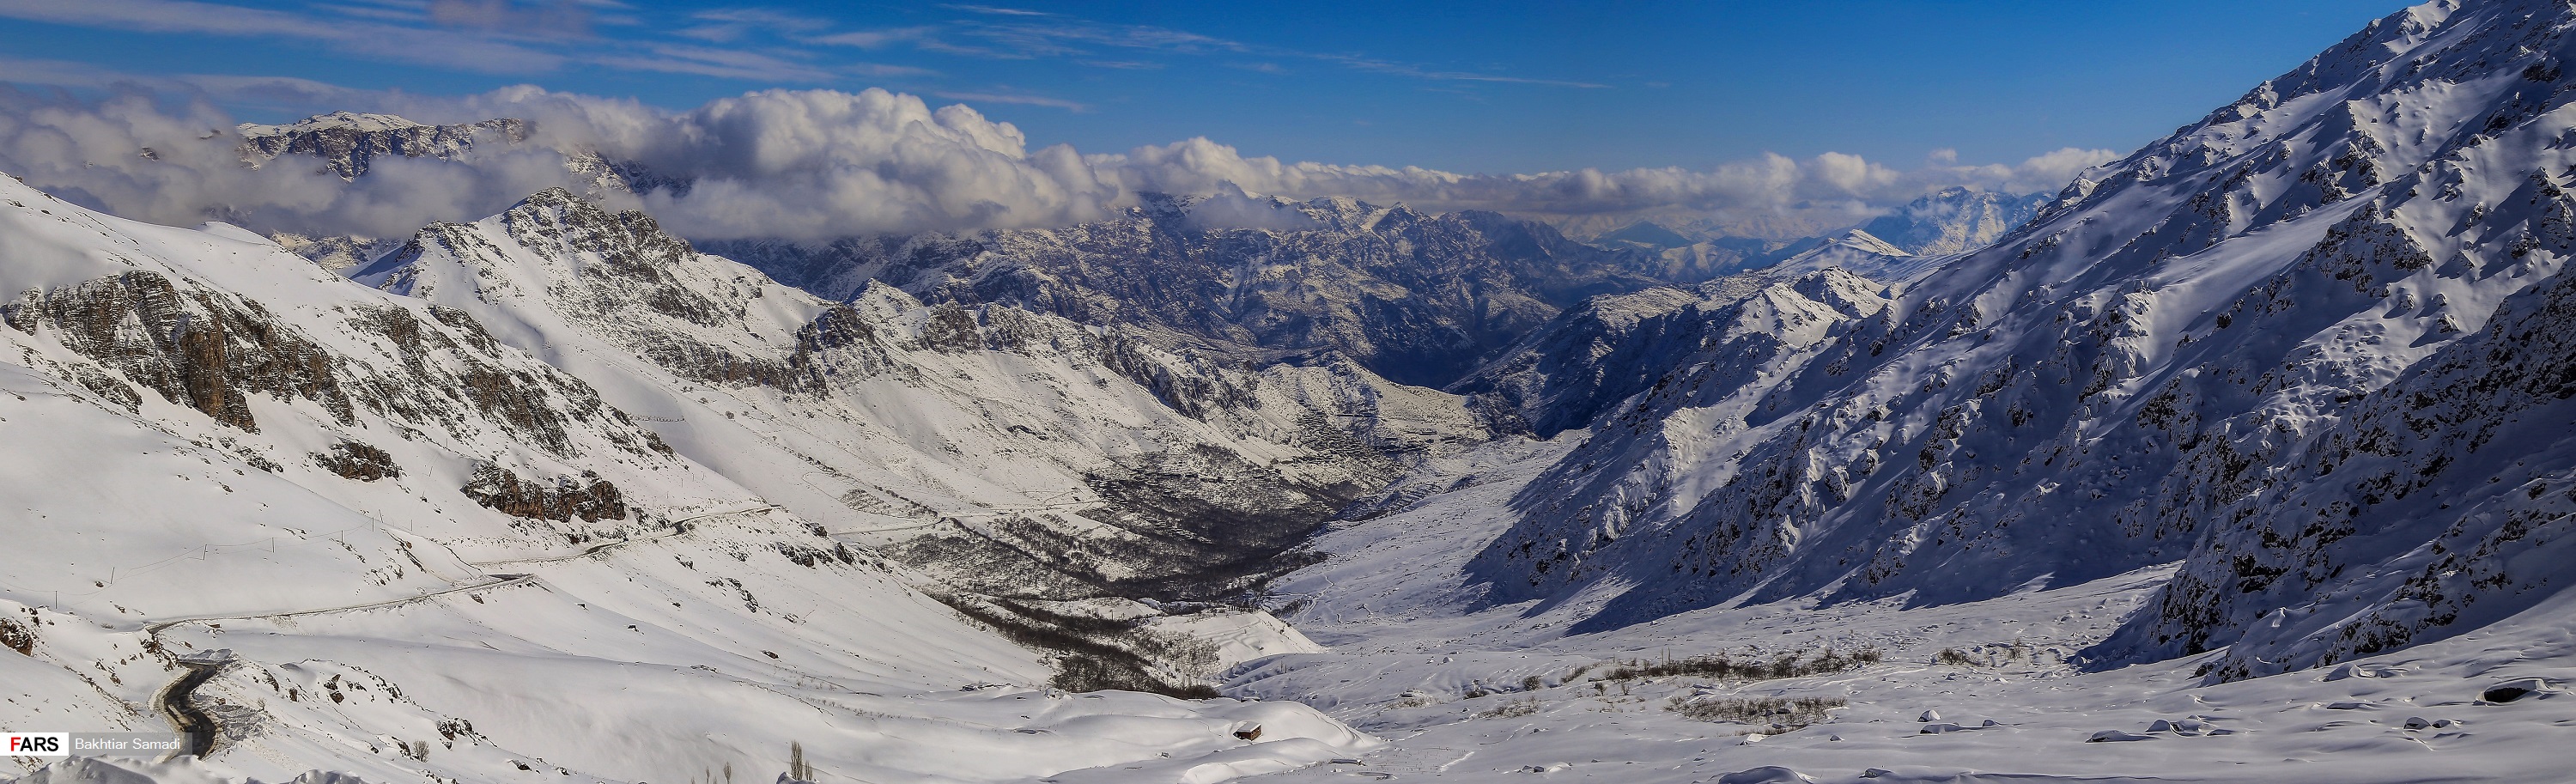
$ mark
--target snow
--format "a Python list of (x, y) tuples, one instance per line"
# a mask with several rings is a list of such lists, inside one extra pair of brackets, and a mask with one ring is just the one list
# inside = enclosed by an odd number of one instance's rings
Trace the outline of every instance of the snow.
[(1222, 668), (1274, 655), (1322, 653), (1326, 650), (1289, 625), (1262, 611), (1230, 611), (1216, 610), (1177, 616), (1164, 616), (1151, 619), (1147, 624), (1149, 629), (1179, 634), (1216, 644), (1216, 666)]
[[(2576, 604), (2562, 600), (2460, 638), (2356, 662), (2344, 675), (2317, 670), (2214, 685), (2191, 675), (2206, 656), (2110, 669), (2088, 666), (2078, 657), (2151, 599), (2170, 567), (1966, 604), (1911, 608), (1901, 601), (1822, 606), (1806, 603), (1698, 610), (1604, 634), (1556, 635), (1582, 609), (1536, 602), (1468, 611), (1446, 593), (1461, 574), (1424, 561), (1460, 531), (1432, 524), (1475, 507), (1474, 499), (1434, 499), (1411, 511), (1328, 536), (1328, 573), (1423, 572), (1414, 587), (1320, 578), (1298, 584), (1321, 591), (1291, 620), (1335, 646), (1334, 653), (1273, 658), (1234, 676), (1230, 693), (1305, 699), (1389, 744), (1343, 764), (1282, 774), (1276, 778), (1339, 778), (1364, 770), (1405, 776), (1433, 759), (1443, 781), (1525, 781), (1529, 775), (1622, 782), (1698, 782), (1714, 780), (1913, 781), (2093, 781), (2390, 782), (2554, 780), (2562, 763), (2543, 747), (2576, 712), (2565, 700), (2494, 704), (2478, 699), (2488, 687), (2568, 675)], [(1849, 673), (1751, 682), (1685, 677), (1606, 682), (1598, 666), (1570, 680), (1574, 668), (1608, 659), (1807, 650), (1829, 644), (1845, 650), (1875, 646), (1886, 662)], [(1753, 740), (1746, 725), (1691, 721), (1663, 708), (1668, 698), (1689, 696), (1847, 699), (1825, 723)], [(1975, 666), (1934, 664), (1944, 648), (1974, 652)], [(1479, 719), (1516, 700), (1536, 703), (1532, 713)], [(1530, 675), (1543, 679), (1535, 691), (1520, 690)]]
[[(193, 231), (121, 222), (0, 180), (0, 290), (37, 292), (0, 335), (0, 508), (19, 523), (0, 555), (0, 617), (31, 637), (28, 655), (0, 651), (0, 726), (162, 730), (150, 701), (185, 656), (224, 648), (232, 659), (193, 699), (223, 727), (213, 759), (158, 767), (134, 761), (13, 762), (34, 781), (120, 780), (110, 767), (161, 782), (283, 780), (321, 769), (371, 780), (640, 781), (774, 772), (795, 740), (818, 771), (859, 781), (1006, 782), (1142, 760), (1179, 765), (1178, 780), (1305, 765), (1359, 752), (1374, 742), (1297, 703), (1194, 702), (1130, 693), (1071, 695), (1046, 689), (1046, 663), (910, 588), (914, 576), (862, 550), (842, 559), (807, 520), (688, 456), (617, 444), (635, 425), (578, 409), (589, 387), (505, 346), (480, 347), (418, 302), (354, 284), (224, 225)], [(375, 373), (409, 384), (401, 394), (435, 394), (458, 367), (508, 368), (569, 425), (570, 449), (545, 445), (525, 424), (473, 410), (354, 409), (345, 419), (307, 397), (248, 393), (256, 430), (226, 425), (144, 389), (131, 412), (80, 378), (95, 360), (74, 350), (51, 320), (16, 329), (33, 305), (79, 284), (139, 269), (167, 277), (183, 298), (180, 309), (237, 308), (270, 334), (312, 341), (355, 380)], [(569, 525), (593, 541), (566, 546), (564, 523), (516, 519), (469, 503), (455, 491), (473, 465), (494, 460), (538, 476), (593, 469), (651, 514)], [(400, 353), (344, 320), (390, 310), (406, 312), (456, 346), (429, 354)], [(344, 438), (382, 446), (403, 473), (365, 482), (318, 470), (308, 455)], [(1251, 615), (1214, 630), (1248, 651), (1312, 650), (1285, 628)], [(794, 547), (828, 554), (803, 566), (787, 555)], [(1261, 725), (1259, 742), (1235, 734)]]
[(1862, 230), (1854, 229), (1786, 259), (1763, 271), (1782, 276), (1803, 274), (1830, 268), (1837, 268), (1885, 282), (1900, 284), (1918, 279), (1937, 269), (1954, 257), (1947, 255), (1914, 255)]
[[(1988, 250), (1920, 257), (1857, 231), (1751, 279), (1597, 300), (1557, 318), (1478, 372), (1477, 399), (1393, 384), (1341, 358), (1253, 370), (1139, 332), (1001, 306), (930, 304), (882, 283), (827, 301), (554, 190), (485, 221), (439, 225), (345, 279), (231, 225), (176, 229), (115, 220), (0, 180), (0, 511), (14, 522), (1, 564), (0, 727), (161, 729), (160, 695), (188, 665), (218, 668), (192, 699), (221, 729), (207, 760), (13, 762), (23, 781), (702, 781), (769, 778), (797, 747), (820, 781), (1193, 783), (1268, 779), (1810, 783), (2006, 781), (2418, 782), (2559, 780), (2576, 706), (2576, 594), (2567, 591), (2576, 443), (2567, 436), (2576, 282), (2558, 277), (2576, 250), (2576, 110), (2560, 100), (2570, 10), (2536, 1), (2439, 2), (2405, 10), (2169, 138), (2090, 173)], [(1185, 478), (1210, 498), (1262, 481), (1363, 495), (1251, 609), (1115, 595), (1165, 565), (1118, 549), (1224, 536), (1142, 525), (1101, 488), (1150, 471)], [(963, 584), (1202, 649), (1224, 699), (1051, 690), (1052, 659), (950, 609)], [(615, 510), (576, 517), (462, 492), (497, 471), (544, 494), (617, 488)], [(1325, 199), (1299, 207), (1320, 224), (1355, 226), (1412, 214)], [(340, 114), (263, 132), (402, 129), (398, 118)], [(1005, 558), (889, 559), (956, 542), (987, 542)], [(1535, 437), (1496, 435), (1480, 415), (1517, 414)], [(399, 472), (332, 463), (354, 443)], [(996, 262), (977, 281), (1037, 268)]]
[(333, 129), (346, 129), (364, 133), (370, 133), (426, 127), (422, 124), (394, 115), (342, 111), (308, 117), (293, 123), (279, 125), (241, 124), (237, 129), (238, 135), (245, 137), (279, 136), (283, 135)]

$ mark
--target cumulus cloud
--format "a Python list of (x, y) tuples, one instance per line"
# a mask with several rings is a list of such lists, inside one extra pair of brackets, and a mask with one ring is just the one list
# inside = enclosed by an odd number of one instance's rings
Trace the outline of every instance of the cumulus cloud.
[(0, 86), (0, 168), (74, 202), (140, 220), (179, 225), (220, 218), (263, 227), (385, 236), (408, 233), (429, 219), (464, 216), (561, 181), (561, 156), (533, 151), (495, 150), (472, 161), (387, 160), (380, 174), (349, 183), (307, 166), (244, 166), (230, 118), (202, 101), (169, 106), (146, 94), (128, 91), (94, 103), (38, 95)]
[(1381, 203), (1401, 202), (1429, 210), (1477, 209), (1547, 216), (1620, 215), (1682, 211), (1729, 212), (1834, 209), (1865, 217), (1943, 187), (1965, 186), (2011, 193), (2055, 191), (2082, 169), (2115, 158), (2109, 150), (2064, 149), (2012, 165), (1962, 165), (1937, 158), (1918, 168), (1902, 170), (1847, 154), (1829, 153), (1802, 161), (1774, 154), (1699, 171), (1674, 167), (1606, 171), (1593, 169), (1517, 175), (1466, 175), (1416, 167), (1350, 166), (1243, 156), (1234, 148), (1201, 137), (1167, 145), (1142, 147), (1123, 154), (1090, 156), (1089, 161), (1133, 190), (1178, 193), (1211, 193), (1228, 184), (1256, 193), (1294, 197), (1348, 196)]
[(1703, 170), (1671, 168), (1476, 176), (1422, 168), (1286, 162), (1199, 138), (1118, 153), (1085, 155), (1064, 144), (1031, 149), (1025, 133), (962, 104), (936, 107), (918, 97), (885, 91), (771, 90), (723, 99), (683, 112), (524, 86), (459, 99), (382, 92), (351, 108), (399, 114), (424, 122), (464, 122), (495, 117), (530, 119), (535, 134), (523, 144), (480, 144), (456, 160), (377, 158), (370, 173), (351, 182), (284, 160), (254, 169), (243, 165), (233, 120), (208, 104), (130, 86), (96, 101), (0, 88), (0, 169), (81, 203), (139, 219), (183, 225), (218, 217), (265, 230), (399, 237), (432, 220), (474, 220), (543, 187), (583, 185), (564, 166), (570, 156), (592, 154), (636, 165), (687, 188), (657, 188), (616, 206), (645, 208), (674, 231), (696, 239), (770, 238), (811, 241), (880, 233), (1056, 226), (1111, 217), (1149, 192), (1209, 197), (1199, 207), (1209, 225), (1294, 228), (1303, 217), (1269, 200), (1340, 196), (1436, 211), (1478, 209), (1569, 219), (1610, 220), (1639, 215), (1762, 216), (1807, 213), (1853, 222), (1932, 190), (1957, 184), (2010, 192), (2053, 191), (2080, 169), (2112, 157), (2106, 151), (2062, 150), (2013, 165), (1964, 165), (1942, 155), (1905, 170), (1841, 153), (1800, 160), (1771, 155)]

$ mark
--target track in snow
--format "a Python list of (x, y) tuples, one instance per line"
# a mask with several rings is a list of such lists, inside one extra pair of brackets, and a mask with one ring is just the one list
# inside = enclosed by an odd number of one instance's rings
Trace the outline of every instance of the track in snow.
[[(182, 753), (201, 757), (211, 751), (219, 726), (212, 717), (195, 708), (190, 701), (194, 691), (212, 678), (229, 661), (181, 659), (178, 663), (185, 671), (159, 690), (153, 698), (154, 708), (188, 739), (185, 750), (164, 756), (163, 762)], [(147, 638), (179, 624), (234, 620), (277, 619), (382, 608), (404, 605), (465, 592), (527, 584), (537, 581), (535, 574), (490, 574), (487, 581), (391, 600), (315, 609), (249, 615), (172, 619), (145, 625)], [(475, 566), (509, 563), (545, 563), (566, 561), (594, 555), (624, 545), (667, 538), (681, 533), (679, 525), (710, 517), (767, 512), (779, 507), (764, 505), (758, 508), (709, 512), (673, 521), (675, 529), (671, 532), (598, 545), (574, 555), (533, 559), (467, 562)]]

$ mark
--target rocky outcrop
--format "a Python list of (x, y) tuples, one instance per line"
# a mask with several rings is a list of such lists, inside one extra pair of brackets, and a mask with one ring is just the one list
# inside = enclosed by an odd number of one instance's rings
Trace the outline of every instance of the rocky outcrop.
[(366, 174), (373, 159), (384, 156), (451, 158), (480, 142), (515, 143), (527, 140), (533, 126), (525, 120), (502, 118), (467, 124), (425, 125), (394, 116), (341, 112), (307, 118), (289, 125), (244, 125), (239, 128), (243, 161), (255, 166), (270, 163), (283, 156), (294, 155), (319, 159), (325, 169), (347, 180)]
[(617, 486), (592, 472), (586, 472), (580, 477), (560, 477), (550, 484), (524, 480), (508, 469), (488, 463), (478, 466), (460, 491), (480, 505), (516, 517), (567, 522), (577, 517), (586, 522), (626, 519), (630, 513)]
[[(580, 381), (546, 367), (523, 367), (497, 356), (504, 351), (469, 315), (432, 308), (432, 325), (403, 307), (342, 307), (345, 329), (386, 340), (381, 357), (360, 359), (330, 349), (254, 301), (153, 272), (140, 270), (47, 291), (29, 290), (0, 311), (11, 329), (52, 340), (114, 374), (114, 378), (81, 365), (55, 365), (55, 370), (133, 411), (142, 403), (128, 383), (237, 429), (257, 433), (261, 427), (248, 402), (255, 396), (312, 403), (339, 425), (355, 424), (361, 411), (466, 437), (486, 427), (500, 427), (564, 455), (577, 449), (571, 430), (596, 428), (633, 452), (668, 451), (652, 433), (636, 427)], [(378, 361), (400, 369), (389, 375)]]
[[(2408, 370), (2400, 380), (2353, 402), (2338, 421), (2282, 448), (2270, 481), (2235, 484), (2243, 491), (2209, 507), (2224, 522), (2196, 547), (2154, 607), (2106, 650), (2132, 646), (2159, 656), (2229, 647), (2204, 673), (2221, 681), (2316, 666), (2455, 635), (2510, 616), (2551, 596), (2568, 577), (2566, 535), (2576, 513), (2576, 437), (2563, 431), (2576, 390), (2576, 344), (2565, 327), (2576, 320), (2576, 279), (2561, 272), (2545, 284), (2506, 300), (2482, 332), (2460, 340)], [(2576, 253), (2576, 234), (2567, 230), (2576, 201), (2552, 191), (2524, 251), (2566, 258)], [(2376, 253), (2381, 271), (2424, 268), (2420, 254)], [(2338, 276), (2368, 285), (2366, 274)]]
[[(125, 379), (230, 426), (256, 433), (259, 425), (246, 404), (252, 394), (314, 401), (343, 423), (352, 422), (353, 400), (341, 384), (335, 359), (290, 328), (279, 325), (257, 303), (191, 286), (183, 288), (158, 272), (136, 271), (50, 291), (27, 291), (1, 311), (10, 327), (31, 335), (44, 328), (69, 349), (120, 373)], [(110, 397), (136, 402), (129, 394)]]
[(402, 477), (402, 470), (389, 452), (371, 445), (353, 441), (343, 441), (333, 445), (330, 451), (311, 455), (316, 464), (345, 478), (366, 482)]
[[(1690, 483), (1711, 482), (1693, 474), (1733, 470), (1778, 475), (1784, 465), (1737, 464), (1735, 454), (1709, 454), (1710, 444), (1758, 437), (1795, 426), (1776, 407), (1776, 396), (1800, 379), (1791, 370), (1847, 348), (1849, 332), (1885, 317), (1892, 303), (1884, 286), (1835, 268), (1783, 280), (1739, 281), (1735, 287), (1709, 287), (1700, 300), (1670, 312), (1639, 318), (1602, 350), (1494, 376), (1501, 386), (1487, 399), (1542, 399), (1572, 409), (1597, 408), (1589, 438), (1513, 500), (1518, 523), (1486, 547), (1469, 568), (1492, 585), (1495, 602), (1541, 596), (1646, 562), (1679, 561), (1698, 549), (1677, 543), (1671, 531), (1659, 530), (1666, 503)], [(1616, 375), (1637, 367), (1660, 369), (1651, 376)]]

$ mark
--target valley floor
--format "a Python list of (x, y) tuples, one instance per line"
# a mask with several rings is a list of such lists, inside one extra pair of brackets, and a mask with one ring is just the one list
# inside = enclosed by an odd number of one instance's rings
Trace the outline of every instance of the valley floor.
[[(1701, 782), (2162, 781), (2314, 782), (2565, 781), (2576, 777), (2555, 745), (2576, 725), (2576, 695), (2548, 691), (2499, 705), (2479, 701), (2490, 686), (2534, 676), (2559, 685), (2576, 674), (2576, 603), (2562, 599), (2476, 633), (2334, 667), (2221, 685), (2203, 685), (2193, 672), (2207, 656), (2090, 672), (2079, 652), (2107, 636), (2171, 574), (2169, 566), (1967, 604), (1909, 609), (1900, 601), (1827, 607), (1793, 604), (1705, 609), (1605, 633), (1567, 637), (1551, 632), (1583, 614), (1586, 602), (1477, 608), (1458, 578), (1472, 547), (1497, 532), (1497, 510), (1551, 445), (1495, 446), (1446, 467), (1476, 487), (1432, 498), (1396, 515), (1335, 531), (1320, 543), (1335, 559), (1291, 577), (1282, 587), (1307, 601), (1291, 620), (1333, 652), (1272, 657), (1236, 669), (1225, 684), (1228, 694), (1307, 703), (1389, 744), (1347, 762), (1276, 774), (1274, 778), (1356, 780)], [(1686, 676), (1616, 678), (1614, 662), (1654, 664), (1719, 653), (1737, 662), (1767, 662), (1782, 654), (1813, 655), (1828, 647), (1843, 653), (1875, 649), (1881, 662), (1835, 673), (1765, 680)], [(1694, 720), (1673, 709), (1676, 699), (1720, 711), (1749, 698), (1841, 702), (1803, 728)]]

